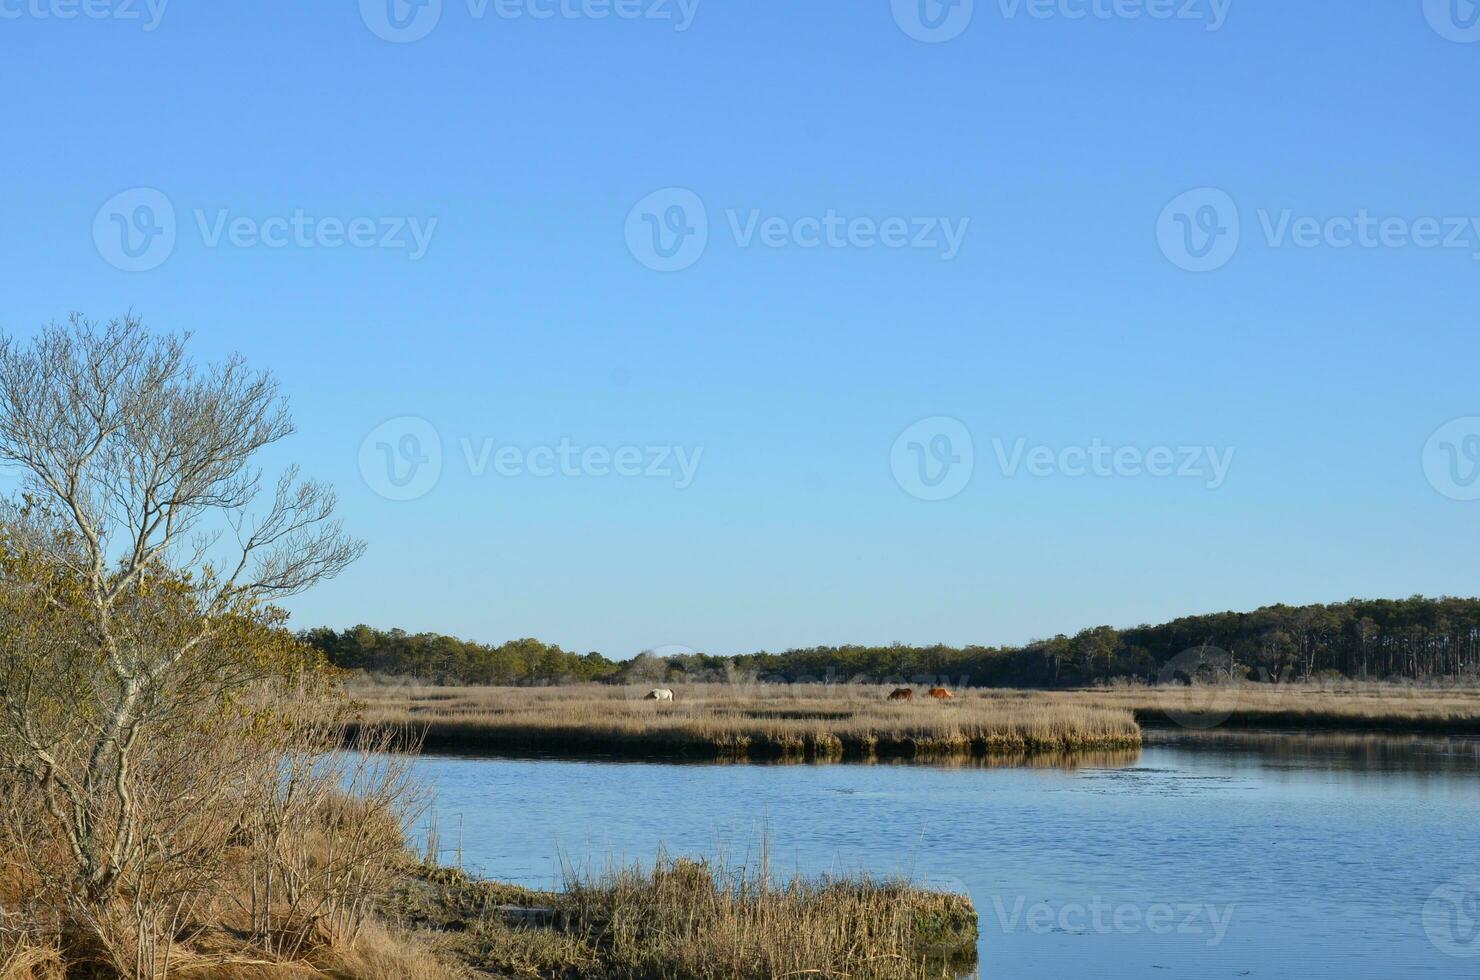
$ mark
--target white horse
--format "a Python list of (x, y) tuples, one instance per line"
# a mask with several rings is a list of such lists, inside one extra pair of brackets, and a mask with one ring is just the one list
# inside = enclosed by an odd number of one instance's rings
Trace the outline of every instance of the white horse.
[(669, 701), (674, 700), (674, 692), (669, 689), (654, 689), (644, 696), (644, 700)]

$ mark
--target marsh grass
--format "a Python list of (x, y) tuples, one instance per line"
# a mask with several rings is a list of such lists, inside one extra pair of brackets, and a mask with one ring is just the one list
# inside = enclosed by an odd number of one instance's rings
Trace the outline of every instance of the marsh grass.
[[(437, 888), (424, 889), (414, 902), (419, 919), (452, 926), (450, 946), (472, 969), (520, 977), (682, 978), (688, 980), (798, 976), (877, 978), (954, 977), (974, 968), (978, 916), (967, 897), (918, 889), (906, 882), (863, 877), (775, 880), (766, 862), (737, 866), (661, 856), (649, 870), (617, 865), (595, 874), (566, 869), (564, 887), (557, 893), (532, 892), (469, 879), (455, 872), (440, 871)], [(497, 911), (508, 905), (539, 908), (548, 914), (547, 925), (520, 925)]]
[(911, 703), (886, 701), (889, 688), (860, 685), (674, 685), (676, 701), (643, 701), (645, 689), (592, 685), (549, 688), (448, 688), (360, 684), (351, 689), (365, 723), (405, 725), (422, 737), (426, 749), (479, 749), (556, 754), (821, 761), (896, 758), (938, 759), (1134, 748), (1140, 744), (1140, 732), (1130, 708), (999, 696), (998, 692), (964, 692), (944, 704), (923, 697)]
[(404, 724), (425, 735), (427, 748), (440, 751), (492, 751), (571, 756), (661, 757), (724, 760), (830, 761), (1008, 759), (1134, 749), (1141, 744), (1140, 725), (1219, 729), (1254, 728), (1330, 731), (1480, 734), (1480, 689), (1354, 682), (1204, 686), (1128, 686), (1060, 691), (1001, 689), (958, 690), (954, 699), (943, 704), (918, 696), (914, 702), (888, 702), (888, 686), (825, 684), (675, 684), (675, 702), (643, 701), (647, 689), (589, 684), (544, 688), (443, 687), (358, 681), (350, 687), (364, 722)]
[(1131, 710), (1138, 722), (1151, 725), (1207, 725), (1211, 728), (1283, 728), (1310, 731), (1404, 732), (1460, 735), (1480, 733), (1480, 689), (1461, 687), (1431, 687), (1394, 683), (1336, 681), (1287, 684), (1242, 684), (1194, 687), (1163, 686), (1159, 687), (1131, 686), (1068, 692), (1010, 692), (1014, 696), (1041, 703)]

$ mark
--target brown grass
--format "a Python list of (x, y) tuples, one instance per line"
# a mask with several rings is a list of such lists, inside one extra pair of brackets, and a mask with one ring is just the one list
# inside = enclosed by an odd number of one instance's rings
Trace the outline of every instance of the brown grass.
[(886, 701), (889, 688), (858, 685), (675, 685), (675, 702), (642, 701), (644, 690), (591, 684), (554, 688), (465, 688), (358, 686), (353, 691), (367, 723), (406, 725), (424, 736), (427, 749), (478, 749), (532, 751), (556, 754), (643, 755), (727, 759), (790, 759), (815, 761), (884, 758), (938, 758), (1130, 748), (1140, 745), (1140, 733), (1129, 708), (999, 696), (999, 692), (961, 692), (949, 703), (923, 698), (911, 703)]
[[(560, 892), (537, 893), (420, 865), (406, 852), (403, 828), (417, 810), (418, 790), (409, 775), (415, 745), (393, 730), (364, 728), (349, 752), (338, 752), (343, 734), (332, 725), (309, 724), (307, 731), (273, 744), (257, 766), (237, 772), (218, 767), (219, 754), (200, 753), (200, 785), (229, 777), (235, 789), (190, 812), (188, 865), (148, 864), (119, 885), (107, 918), (75, 924), (65, 916), (73, 906), (65, 849), (49, 841), (0, 835), (0, 980), (110, 980), (121, 977), (203, 980), (451, 980), (468, 977), (662, 977), (675, 980), (792, 975), (919, 978), (945, 975), (947, 960), (974, 956), (976, 917), (969, 899), (861, 877), (775, 884), (764, 867), (737, 871), (681, 859), (661, 861), (652, 873), (623, 868), (595, 878), (572, 875)], [(513, 924), (497, 907), (503, 903), (548, 908), (537, 923)], [(32, 814), (36, 800), (0, 782), (0, 802)], [(24, 820), (0, 822), (13, 833)]]
[[(470, 968), (515, 977), (681, 978), (685, 980), (757, 980), (787, 976), (882, 978), (953, 977), (974, 968), (977, 915), (968, 898), (918, 889), (906, 883), (865, 878), (773, 881), (763, 858), (751, 868), (660, 857), (654, 869), (614, 868), (596, 877), (568, 872), (565, 887), (559, 893), (540, 893), (474, 881), (446, 869), (437, 874), (438, 884), (408, 895), (407, 906), (420, 919), (454, 924), (459, 930), (448, 945)], [(548, 925), (520, 925), (495, 910), (508, 905), (540, 907)]]
[(1066, 692), (1012, 692), (1034, 702), (1130, 710), (1140, 723), (1198, 728), (1284, 728), (1312, 731), (1393, 731), (1441, 734), (1480, 734), (1480, 690), (1469, 688), (1428, 688), (1386, 683), (1336, 682), (1273, 685), (1251, 684), (1192, 687), (1128, 687)]
[(62, 957), (54, 946), (36, 945), (21, 937), (10, 937), (0, 933), (0, 980), (62, 980), (64, 973)]
[(587, 684), (553, 688), (446, 687), (357, 683), (351, 690), (367, 722), (404, 724), (425, 733), (427, 747), (434, 750), (523, 752), (575, 756), (646, 756), (814, 761), (900, 759), (995, 759), (1131, 749), (1140, 745), (1140, 724), (1190, 729), (1269, 728), (1326, 731), (1480, 734), (1480, 689), (1419, 687), (1350, 681), (1277, 685), (1118, 687), (1064, 691), (996, 689), (957, 690), (953, 701), (888, 702), (884, 685), (674, 684), (675, 702), (642, 701), (646, 689)]

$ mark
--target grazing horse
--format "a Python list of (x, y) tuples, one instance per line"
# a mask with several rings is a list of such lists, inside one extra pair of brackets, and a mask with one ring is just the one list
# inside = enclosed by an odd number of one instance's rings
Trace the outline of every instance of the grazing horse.
[(929, 691), (930, 697), (942, 701), (948, 700), (953, 698), (953, 694), (946, 689), (941, 687), (932, 687)]
[(888, 701), (913, 701), (913, 690), (910, 688), (898, 688), (888, 695)]
[(644, 700), (667, 701), (674, 701), (674, 692), (669, 689), (655, 689), (646, 694)]

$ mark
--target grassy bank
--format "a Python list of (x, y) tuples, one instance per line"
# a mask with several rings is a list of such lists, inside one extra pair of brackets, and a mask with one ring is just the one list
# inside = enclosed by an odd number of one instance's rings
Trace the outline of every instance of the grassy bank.
[[(735, 869), (687, 859), (660, 858), (653, 869), (619, 868), (595, 876), (569, 873), (561, 890), (545, 892), (470, 877), (459, 870), (421, 865), (405, 852), (353, 923), (283, 915), (281, 927), (270, 939), (252, 934), (240, 914), (250, 896), (222, 904), (204, 918), (183, 920), (168, 962), (144, 975), (195, 980), (470, 980), (481, 977), (562, 980), (566, 978), (708, 980), (809, 976), (917, 980), (957, 976), (976, 968), (977, 914), (969, 898), (861, 876), (777, 882), (761, 866)], [(28, 939), (0, 927), (0, 980), (64, 980), (78, 977), (114, 980), (123, 974), (115, 969), (62, 953), (63, 942)]]
[(1308, 731), (1381, 732), (1456, 735), (1480, 735), (1480, 690), (1469, 688), (1412, 686), (1399, 684), (1343, 682), (1278, 685), (1253, 684), (1195, 687), (1131, 687), (1068, 692), (1002, 692), (1003, 697), (1018, 697), (1028, 702), (1090, 706), (1131, 711), (1140, 724), (1186, 728), (1269, 728)]
[(913, 703), (887, 702), (889, 688), (859, 685), (677, 684), (675, 702), (642, 701), (646, 689), (589, 684), (547, 688), (446, 687), (358, 683), (350, 690), (366, 722), (408, 725), (425, 734), (425, 747), (437, 751), (493, 751), (572, 756), (607, 756), (816, 761), (908, 759), (990, 759), (1132, 749), (1141, 744), (1140, 725), (1190, 730), (1260, 728), (1312, 731), (1480, 735), (1480, 689), (1430, 688), (1380, 683), (1337, 682), (1331, 684), (1134, 687), (1060, 691), (998, 689), (958, 691), (948, 703), (931, 701), (920, 688)]
[(999, 697), (973, 692), (942, 703), (922, 696), (909, 703), (886, 701), (888, 688), (857, 685), (675, 685), (676, 701), (642, 701), (644, 689), (589, 685), (553, 688), (463, 688), (358, 686), (352, 692), (367, 723), (412, 726), (429, 750), (485, 750), (577, 755), (653, 756), (710, 759), (785, 759), (815, 761), (898, 758), (952, 758), (1133, 748), (1140, 744), (1140, 732), (1128, 707)]
[(617, 869), (595, 877), (570, 876), (560, 892), (540, 892), (469, 878), (456, 870), (440, 869), (409, 880), (392, 905), (401, 921), (446, 959), (477, 975), (525, 977), (667, 978), (705, 980), (807, 976), (874, 978), (952, 977), (975, 968), (978, 917), (968, 898), (922, 890), (904, 883), (861, 878), (774, 883), (763, 869), (730, 869), (685, 859), (660, 859), (653, 870)]

